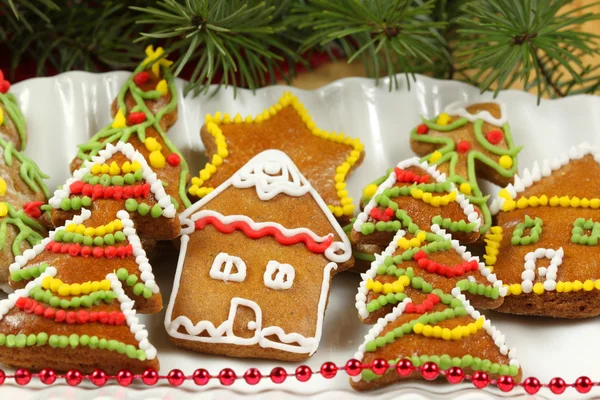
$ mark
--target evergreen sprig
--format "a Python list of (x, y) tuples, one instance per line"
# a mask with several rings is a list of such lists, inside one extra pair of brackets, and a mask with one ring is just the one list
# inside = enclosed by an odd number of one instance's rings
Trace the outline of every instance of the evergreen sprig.
[(293, 48), (279, 35), (285, 28), (282, 17), (286, 14), (291, 4), (290, 0), (265, 0), (260, 2), (245, 0), (186, 0), (182, 3), (176, 0), (157, 1), (157, 7), (131, 7), (143, 15), (138, 23), (148, 25), (149, 31), (141, 34), (144, 39), (160, 39), (166, 41), (166, 54), (175, 54), (174, 72), (177, 76), (186, 65), (191, 64), (194, 68), (185, 93), (193, 89), (195, 93), (208, 92), (210, 84), (217, 75), (221, 75), (219, 87), (225, 85), (248, 87), (253, 90), (260, 86), (275, 82), (275, 72), (278, 71), (284, 75), (279, 65), (285, 58), (293, 64), (298, 58)]

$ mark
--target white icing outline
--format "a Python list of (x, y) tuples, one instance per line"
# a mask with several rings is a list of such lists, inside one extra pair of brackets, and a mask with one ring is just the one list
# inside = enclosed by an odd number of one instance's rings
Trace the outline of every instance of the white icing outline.
[[(368, 291), (366, 288), (366, 283), (369, 278), (374, 280), (377, 275), (377, 268), (384, 263), (385, 258), (394, 254), (398, 247), (398, 243), (399, 239), (405, 236), (406, 232), (403, 230), (399, 230), (382, 254), (375, 254), (376, 259), (371, 264), (371, 266), (367, 272), (361, 275), (362, 279), (359, 285), (358, 291), (355, 297), (355, 306), (361, 318), (366, 319), (370, 314), (366, 308), (366, 303)], [(484, 277), (496, 288), (498, 288), (500, 297), (505, 297), (509, 288), (504, 286), (502, 281), (497, 279), (497, 276), (476, 256), (467, 251), (465, 246), (462, 246), (458, 240), (453, 239), (451, 233), (447, 232), (436, 224), (431, 226), (431, 232), (441, 237), (446, 240), (450, 240), (452, 248), (464, 261), (476, 261), (478, 264), (478, 271)], [(403, 303), (400, 303), (393, 308), (397, 308)]]
[[(524, 258), (524, 270), (521, 276), (522, 280), (521, 286), (524, 293), (531, 293), (533, 289), (533, 282), (536, 278), (536, 270), (540, 277), (546, 277), (543, 284), (545, 291), (552, 291), (556, 290), (556, 284), (558, 267), (563, 263), (564, 251), (561, 246), (558, 250), (542, 248), (538, 248), (533, 251), (526, 254)], [(548, 267), (537, 267), (536, 261), (543, 258), (551, 260)]]
[[(129, 214), (126, 210), (120, 210), (115, 217), (120, 220), (123, 226), (123, 232), (126, 237), (128, 243), (132, 245), (132, 257), (135, 257), (135, 261), (140, 272), (140, 278), (148, 289), (152, 290), (155, 294), (159, 292), (159, 288), (157, 284), (150, 264), (134, 226)], [(43, 239), (40, 243), (31, 248), (25, 250), (22, 255), (15, 257), (15, 261), (9, 266), (9, 272), (14, 272), (26, 267), (29, 261), (33, 260), (39, 255), (44, 252), (47, 244), (53, 240), (57, 231), (65, 230), (67, 225), (72, 223), (77, 225), (82, 224), (91, 217), (91, 211), (83, 207), (79, 215), (74, 216), (72, 220), (67, 220), (64, 226), (59, 227), (49, 233), (48, 237)]]
[[(364, 209), (357, 217), (353, 227), (355, 231), (360, 232), (363, 224), (369, 219), (371, 210), (376, 207), (375, 196), (382, 193), (386, 189), (390, 188), (396, 183), (397, 179), (396, 173), (393, 170), (388, 177), (379, 187)], [(481, 226), (481, 218), (471, 203), (456, 187), (451, 181), (450, 191), (456, 191), (456, 197), (454, 201), (460, 206), (464, 213), (467, 221), (471, 223), (475, 221), (476, 225), (473, 231), (478, 232)], [(396, 166), (397, 168), (404, 169), (411, 167), (417, 167), (422, 169), (434, 179), (438, 183), (442, 183), (446, 182), (446, 175), (439, 172), (435, 165), (430, 165), (425, 161), (421, 162), (417, 156), (400, 162)]]
[(487, 103), (492, 103), (497, 104), (500, 108), (501, 118), (496, 118), (487, 110), (480, 111), (475, 114), (472, 114), (467, 111), (467, 107), (478, 103), (470, 103), (460, 100), (448, 104), (444, 109), (444, 112), (450, 115), (454, 115), (465, 118), (471, 122), (480, 119), (492, 125), (501, 126), (508, 122), (506, 103), (496, 100), (484, 101)]
[(144, 181), (150, 185), (150, 189), (154, 196), (156, 201), (163, 210), (162, 215), (167, 218), (173, 218), (176, 214), (176, 210), (164, 188), (162, 182), (148, 164), (142, 154), (138, 151), (129, 143), (119, 141), (115, 144), (108, 143), (103, 150), (99, 151), (98, 156), (94, 156), (91, 160), (84, 161), (82, 167), (74, 172), (72, 177), (68, 179), (61, 189), (57, 189), (54, 193), (53, 197), (47, 201), (54, 209), (60, 209), (61, 201), (70, 196), (70, 185), (77, 181), (81, 181), (86, 174), (90, 172), (94, 164), (102, 164), (111, 158), (118, 152), (122, 154), (132, 163), (136, 161), (140, 163)]
[[(216, 256), (210, 269), (209, 274), (214, 280), (221, 280), (225, 282), (231, 281), (236, 282), (243, 282), (246, 277), (246, 264), (241, 258), (221, 252)], [(233, 266), (235, 266), (238, 272), (232, 273)]]
[[(272, 260), (267, 264), (263, 278), (265, 286), (275, 290), (284, 290), (289, 289), (292, 287), (295, 277), (295, 270), (293, 266), (289, 264), (282, 263)], [(273, 278), (273, 273), (276, 276)]]
[[(289, 186), (286, 190), (270, 189), (269, 193), (283, 193), (295, 197), (310, 194), (330, 223), (331, 227), (340, 238), (342, 242), (333, 242), (323, 255), (331, 261), (324, 267), (318, 306), (316, 312), (316, 325), (314, 337), (306, 337), (297, 333), (287, 333), (281, 328), (276, 326), (262, 327), (262, 313), (259, 305), (252, 301), (235, 297), (231, 299), (229, 318), (216, 327), (211, 321), (202, 320), (195, 324), (187, 317), (182, 315), (173, 320), (172, 315), (181, 281), (182, 270), (185, 263), (190, 236), (195, 230), (194, 221), (206, 215), (217, 216), (222, 222), (231, 221), (244, 221), (256, 227), (273, 226), (285, 235), (293, 235), (301, 232), (321, 241), (326, 239), (332, 234), (322, 237), (306, 228), (288, 229), (279, 224), (272, 222), (256, 223), (245, 215), (222, 216), (218, 213), (208, 210), (197, 211), (233, 184), (234, 180), (241, 182), (239, 171), (209, 194), (180, 214), (182, 228), (181, 247), (173, 288), (165, 316), (165, 328), (170, 336), (180, 339), (208, 343), (225, 343), (239, 345), (258, 345), (264, 348), (271, 348), (289, 352), (303, 354), (308, 353), (312, 355), (317, 349), (322, 333), (322, 327), (332, 271), (337, 270), (337, 263), (347, 262), (351, 257), (351, 247), (347, 236), (323, 200), (300, 172), (287, 155), (277, 150), (267, 150), (252, 158), (242, 170), (248, 171), (247, 166), (258, 164), (263, 166), (273, 162), (281, 166), (286, 166), (288, 171), (301, 182), (301, 186), (309, 189), (290, 190)], [(232, 332), (236, 309), (240, 305), (249, 307), (255, 311), (256, 319), (250, 328), (256, 331), (252, 338), (239, 338)], [(279, 341), (273, 341), (266, 338), (276, 335)], [(197, 336), (205, 330), (209, 336)], [(182, 326), (187, 333), (178, 332)], [(334, 254), (340, 250), (342, 254)]]
[[(138, 348), (144, 351), (148, 361), (156, 358), (157, 352), (156, 348), (148, 341), (148, 332), (143, 324), (140, 324), (134, 308), (135, 302), (126, 295), (115, 273), (109, 273), (105, 279), (110, 280), (111, 288), (116, 295), (116, 298), (120, 305), (121, 310), (125, 316), (127, 324), (136, 341), (138, 342)], [(55, 267), (48, 267), (39, 277), (27, 283), (26, 287), (22, 289), (18, 289), (9, 295), (7, 299), (0, 301), (0, 320), (11, 310), (16, 306), (16, 301), (21, 297), (30, 298), (30, 292), (33, 287), (41, 286), (43, 279), (48, 276), (53, 277), (58, 273)]]
[[(516, 348), (509, 349), (505, 342), (505, 336), (497, 329), (491, 323), (487, 318), (475, 309), (461, 292), (459, 288), (454, 288), (451, 293), (452, 296), (462, 302), (467, 314), (476, 320), (482, 317), (484, 318), (483, 328), (492, 339), (502, 355), (509, 357), (509, 366), (514, 366), (520, 369), (520, 364), (516, 356)], [(366, 344), (378, 337), (388, 324), (393, 322), (404, 313), (405, 305), (413, 301), (408, 297), (400, 303), (389, 313), (383, 318), (379, 318), (376, 324), (369, 331), (365, 336), (364, 341), (359, 347), (353, 358), (362, 361), (364, 357)], [(362, 379), (360, 374), (351, 378), (355, 383)]]
[[(522, 174), (515, 174), (513, 183), (508, 185), (504, 188), (510, 195), (511, 199), (516, 201), (518, 195), (544, 178), (549, 177), (554, 173), (574, 160), (580, 159), (587, 155), (592, 155), (595, 161), (600, 164), (600, 146), (591, 146), (588, 142), (584, 142), (572, 147), (567, 151), (552, 159), (546, 159), (542, 161), (541, 166), (536, 160), (531, 170), (525, 168)], [(491, 203), (490, 208), (492, 215), (496, 215), (501, 211), (506, 200), (498, 195)]]

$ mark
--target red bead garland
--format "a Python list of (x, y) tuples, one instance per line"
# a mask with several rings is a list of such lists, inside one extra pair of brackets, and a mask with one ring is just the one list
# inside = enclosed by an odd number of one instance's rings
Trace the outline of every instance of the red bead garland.
[(592, 388), (594, 384), (593, 383), (590, 378), (586, 376), (582, 376), (577, 379), (574, 385), (576, 389), (579, 393), (588, 393)]
[(310, 379), (312, 375), (312, 371), (309, 367), (305, 365), (300, 365), (302, 366), (297, 367), (295, 371), (295, 375), (297, 380), (301, 382), (305, 382), (309, 380)]
[(344, 369), (349, 376), (356, 376), (360, 374), (362, 370), (361, 364), (359, 360), (355, 359), (352, 359), (347, 361), (345, 366)]
[(69, 370), (65, 375), (65, 379), (68, 385), (71, 386), (77, 386), (82, 382), (83, 378), (83, 374), (79, 370), (73, 369), (74, 370)]
[(490, 381), (489, 375), (485, 372), (481, 371), (476, 371), (472, 376), (472, 381), (473, 385), (479, 389), (482, 389), (489, 385)]
[(94, 385), (100, 387), (106, 384), (108, 379), (107, 375), (106, 374), (103, 370), (99, 369), (95, 369), (90, 375), (89, 379)]
[(153, 386), (154, 385), (158, 382), (159, 376), (155, 369), (146, 369), (142, 374), (141, 378), (142, 378), (143, 383), (149, 386)]
[(184, 374), (181, 370), (177, 369), (173, 369), (168, 373), (167, 378), (169, 382), (172, 386), (178, 386), (182, 385), (185, 379), (185, 375)]
[(403, 360), (399, 360), (395, 367), (396, 371), (400, 376), (404, 377), (408, 376), (414, 371), (414, 367), (411, 361), (407, 359), (401, 359)]
[(127, 370), (120, 370), (117, 374), (117, 382), (122, 386), (130, 386), (133, 381), (134, 377), (131, 371)]
[(524, 388), (527, 393), (532, 395), (537, 393), (540, 389), (541, 388), (541, 384), (540, 382), (537, 378), (533, 377), (527, 377), (523, 383)]
[(192, 376), (193, 382), (197, 385), (202, 386), (206, 385), (211, 377), (211, 376), (207, 370), (205, 369), (200, 368), (195, 370)]
[(432, 362), (428, 362), (424, 363), (421, 369), (421, 373), (424, 379), (429, 380), (431, 380), (430, 381), (435, 379), (439, 376), (440, 372), (439, 366), (436, 363)]
[(510, 376), (501, 376), (497, 381), (497, 385), (500, 390), (504, 392), (509, 392), (514, 388), (515, 384), (515, 383), (514, 379)]
[(232, 385), (235, 381), (237, 377), (235, 373), (232, 369), (228, 368), (223, 368), (225, 369), (221, 370), (218, 376), (220, 383), (225, 386), (229, 386)]
[(465, 375), (463, 370), (459, 367), (450, 367), (446, 372), (446, 377), (449, 383), (456, 384), (463, 382)]
[(331, 379), (335, 377), (338, 371), (338, 369), (336, 365), (332, 362), (327, 362), (323, 363), (320, 369), (320, 372), (323, 377), (327, 379)]
[(389, 368), (389, 364), (386, 360), (382, 359), (375, 359), (372, 364), (371, 367), (372, 372), (373, 372), (378, 375), (382, 375), (387, 372)]
[(21, 386), (26, 385), (31, 381), (32, 374), (29, 370), (22, 368), (20, 368), (16, 370), (14, 377), (16, 383)]
[(559, 377), (555, 377), (557, 378), (552, 378), (548, 385), (553, 394), (561, 394), (565, 391), (567, 386), (565, 381), (561, 378)]
[(270, 376), (271, 381), (277, 384), (280, 384), (284, 382), (287, 378), (287, 373), (284, 368), (280, 367), (277, 367), (273, 368), (269, 376)]
[(249, 368), (245, 373), (243, 377), (247, 384), (251, 385), (255, 385), (259, 383), (262, 377), (262, 375), (258, 369), (256, 368)]
[(2, 370), (0, 370), (0, 385), (1, 385), (5, 382), (6, 376), (5, 372)]
[(42, 383), (46, 385), (50, 385), (54, 383), (56, 380), (56, 374), (54, 370), (49, 368), (46, 368), (41, 370), (39, 374), (39, 378)]

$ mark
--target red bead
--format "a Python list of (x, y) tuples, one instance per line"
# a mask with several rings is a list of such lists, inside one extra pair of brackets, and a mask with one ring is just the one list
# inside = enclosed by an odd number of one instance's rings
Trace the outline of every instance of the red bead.
[(179, 155), (175, 153), (171, 153), (167, 158), (167, 163), (168, 161), (169, 165), (174, 166), (174, 167), (179, 165), (181, 161), (181, 159)]
[(40, 381), (44, 384), (49, 385), (55, 382), (56, 380), (56, 374), (54, 370), (47, 368), (45, 368), (40, 371), (39, 376)]
[(327, 362), (323, 363), (320, 369), (320, 372), (323, 377), (327, 379), (331, 379), (335, 377), (337, 373), (338, 369), (336, 365), (332, 362)]
[(305, 382), (309, 380), (310, 379), (312, 375), (312, 371), (309, 367), (305, 365), (300, 365), (302, 366), (297, 367), (295, 371), (295, 375), (297, 380), (301, 382)]
[(593, 385), (593, 383), (590, 378), (586, 376), (581, 376), (583, 377), (580, 377), (576, 380), (575, 385), (576, 390), (580, 393), (587, 393), (592, 389)]
[(146, 71), (142, 71), (135, 75), (134, 74), (133, 80), (135, 84), (139, 86), (147, 82), (149, 78), (149, 73)]
[(125, 369), (118, 371), (116, 379), (118, 383), (122, 386), (130, 386), (133, 381), (134, 377), (131, 371)]
[(273, 368), (270, 374), (270, 378), (273, 383), (279, 384), (285, 381), (287, 377), (287, 372), (281, 367), (277, 367)]
[(497, 385), (500, 390), (504, 392), (509, 392), (514, 388), (515, 384), (514, 379), (510, 376), (501, 376), (497, 381)]
[(349, 376), (355, 376), (359, 375), (362, 371), (362, 366), (360, 361), (356, 359), (350, 359), (352, 360), (348, 360), (344, 368), (346, 372)]
[(0, 385), (2, 385), (5, 381), (6, 376), (4, 371), (0, 369)]
[(436, 379), (439, 375), (440, 371), (438, 365), (432, 362), (428, 362), (424, 363), (421, 369), (421, 373), (424, 379), (428, 380), (432, 380)]
[(103, 370), (99, 369), (95, 369), (90, 375), (90, 380), (94, 385), (99, 387), (105, 385), (108, 379), (106, 374)]
[(219, 373), (218, 377), (221, 384), (225, 386), (229, 386), (232, 385), (237, 377), (235, 373), (232, 369), (228, 368), (223, 368)]
[(383, 359), (375, 359), (371, 365), (371, 369), (374, 373), (378, 375), (382, 375), (386, 373), (389, 368), (389, 365), (387, 361)]
[(524, 388), (527, 393), (532, 395), (537, 393), (540, 389), (541, 388), (541, 384), (539, 380), (537, 378), (533, 377), (529, 377), (524, 380), (523, 385)]
[(473, 385), (479, 389), (483, 389), (484, 388), (490, 383), (490, 379), (488, 374), (485, 372), (481, 371), (477, 371), (472, 375), (472, 379)]
[(456, 366), (449, 368), (446, 372), (446, 377), (448, 381), (449, 382), (453, 384), (457, 384), (462, 382), (464, 378), (464, 371), (459, 367), (454, 367)]
[(457, 143), (457, 149), (459, 153), (465, 153), (469, 151), (471, 147), (470, 143), (468, 141), (464, 141), (464, 140)]
[(553, 394), (561, 394), (565, 391), (567, 386), (565, 382), (562, 378), (558, 377), (554, 378), (552, 378), (549, 383), (549, 387)]
[(504, 136), (501, 130), (492, 130), (486, 133), (486, 138), (490, 143), (495, 145), (499, 143), (503, 140)]
[(167, 378), (170, 385), (174, 386), (178, 386), (182, 385), (185, 379), (184, 373), (181, 370), (177, 369), (173, 369), (168, 373)]
[(148, 385), (149, 386), (155, 385), (158, 381), (158, 375), (157, 371), (151, 368), (150, 369), (146, 369), (142, 374), (141, 378), (144, 384)]
[(32, 375), (30, 371), (26, 369), (20, 368), (18, 369), (17, 369), (14, 375), (14, 378), (17, 384), (22, 385), (27, 385), (31, 380)]
[(74, 370), (69, 370), (65, 375), (65, 379), (68, 385), (72, 386), (76, 386), (80, 384), (81, 383), (83, 379), (83, 375), (82, 374), (79, 370), (73, 369)]
[(146, 120), (146, 116), (144, 112), (131, 112), (128, 116), (128, 122), (135, 125), (135, 124), (139, 124), (145, 121)]
[(429, 128), (424, 124), (419, 124), (417, 128), (417, 133), (420, 135), (426, 134), (428, 132)]
[[(414, 369), (412, 362), (408, 359), (403, 359), (398, 361), (395, 367), (397, 374), (400, 376), (406, 377), (412, 373)], [(407, 303), (410, 304), (412, 303)]]
[(259, 370), (255, 368), (251, 368), (246, 371), (244, 375), (244, 379), (248, 385), (254, 385), (258, 384), (262, 376)]
[(201, 386), (206, 385), (211, 377), (209, 373), (206, 369), (198, 369), (196, 370), (195, 370), (192, 376), (193, 380), (194, 380), (195, 384)]

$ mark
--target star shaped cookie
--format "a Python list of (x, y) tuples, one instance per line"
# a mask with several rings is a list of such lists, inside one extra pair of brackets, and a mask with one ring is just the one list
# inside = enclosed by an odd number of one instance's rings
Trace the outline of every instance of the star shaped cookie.
[(364, 157), (364, 146), (359, 140), (348, 137), (342, 133), (328, 132), (318, 128), (302, 103), (291, 93), (285, 92), (278, 102), (255, 117), (249, 116), (244, 118), (239, 114), (232, 116), (218, 112), (214, 115), (207, 115), (201, 131), (201, 136), (209, 161), (193, 180), (189, 190), (190, 195), (202, 198), (225, 181), (252, 158), (263, 151), (273, 149), (281, 150), (288, 155), (325, 201), (331, 211), (338, 219), (347, 220), (353, 215), (354, 207), (346, 189), (346, 179), (350, 172), (360, 164)]

